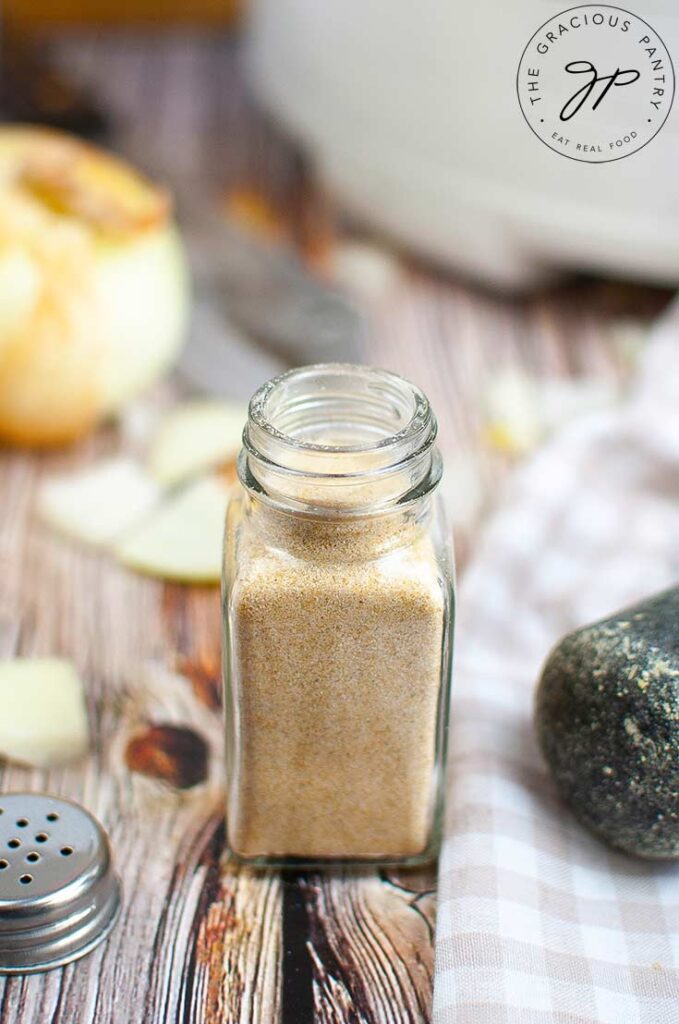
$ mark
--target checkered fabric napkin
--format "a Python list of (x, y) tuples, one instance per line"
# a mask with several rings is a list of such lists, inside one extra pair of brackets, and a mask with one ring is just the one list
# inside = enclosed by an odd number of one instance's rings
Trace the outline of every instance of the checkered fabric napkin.
[(488, 528), (459, 594), (446, 828), (440, 870), (433, 1024), (679, 1024), (679, 865), (645, 862), (612, 852), (583, 829), (557, 797), (533, 738), (532, 706), (535, 683), (550, 648), (565, 633), (679, 581), (679, 305), (654, 330), (635, 389), (621, 409), (585, 420), (563, 432), (515, 477), (508, 499)]

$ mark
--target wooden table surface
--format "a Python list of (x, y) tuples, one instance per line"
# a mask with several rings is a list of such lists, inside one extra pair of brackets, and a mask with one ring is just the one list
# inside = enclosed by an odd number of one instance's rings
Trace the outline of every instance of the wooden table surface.
[[(220, 716), (220, 611), (218, 590), (165, 584), (129, 573), (107, 557), (64, 542), (39, 525), (34, 514), (35, 490), (44, 474), (82, 466), (116, 450), (136, 450), (134, 434), (112, 423), (69, 452), (40, 455), (6, 451), (0, 461), (0, 656), (56, 653), (73, 658), (86, 679), (93, 746), (87, 762), (46, 772), (6, 764), (1, 770), (0, 791), (45, 790), (79, 800), (108, 828), (124, 889), (123, 915), (108, 942), (84, 961), (49, 974), (0, 980), (0, 1024), (251, 1024), (426, 1024), (430, 1019), (435, 911), (435, 872), (370, 871), (287, 875), (241, 869), (224, 859), (222, 730)], [(481, 395), (498, 367), (518, 367), (539, 375), (624, 377), (626, 370), (619, 325), (642, 325), (668, 298), (662, 292), (584, 281), (523, 299), (498, 297), (402, 258), (396, 285), (364, 302), (370, 329), (364, 358), (410, 376), (428, 393), (440, 418), (442, 451), (453, 468), (461, 452), (475, 459), (481, 477), (484, 515), (497, 499), (512, 463), (484, 442)], [(309, 208), (333, 212), (310, 188), (298, 155), (253, 109), (242, 84), (234, 42), (199, 36), (98, 37), (92, 34), (59, 41), (54, 52), (64, 65), (98, 88), (115, 114), (117, 147), (174, 183), (181, 197), (200, 189), (208, 196), (246, 180), (288, 203), (302, 238)], [(208, 779), (183, 791), (129, 769), (125, 754), (129, 738), (144, 733), (150, 723), (181, 725), (204, 739), (210, 750)], [(473, 549), (474, 523), (456, 538), (462, 567)], [(150, 406), (168, 401), (180, 385), (165, 383), (148, 398)]]

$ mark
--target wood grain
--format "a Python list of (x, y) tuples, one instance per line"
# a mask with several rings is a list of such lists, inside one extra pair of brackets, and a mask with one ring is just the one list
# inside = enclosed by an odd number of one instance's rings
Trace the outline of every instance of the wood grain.
[[(124, 889), (124, 914), (108, 942), (83, 962), (46, 975), (0, 980), (0, 1024), (289, 1024), (428, 1024), (431, 1004), (435, 874), (356, 872), (281, 876), (242, 869), (224, 858), (222, 728), (219, 703), (220, 605), (216, 589), (162, 585), (119, 568), (106, 555), (84, 550), (47, 532), (34, 518), (35, 489), (45, 474), (85, 465), (115, 450), (144, 450), (124, 427), (107, 427), (70, 452), (43, 455), (7, 452), (0, 458), (0, 655), (50, 653), (73, 657), (86, 680), (93, 750), (85, 762), (45, 773), (7, 764), (0, 773), (0, 790), (48, 790), (82, 801), (108, 828)], [(397, 287), (363, 305), (371, 328), (365, 359), (410, 375), (428, 392), (440, 419), (442, 451), (451, 464), (461, 450), (474, 458), (483, 482), (483, 514), (497, 501), (513, 463), (483, 442), (482, 396), (488, 380), (499, 366), (525, 368), (538, 375), (624, 377), (625, 363), (616, 339), (617, 324), (633, 313), (640, 325), (666, 301), (665, 294), (587, 282), (520, 300), (496, 297), (403, 259)], [(62, 42), (56, 57), (108, 97), (119, 124), (119, 147), (171, 179), (188, 209), (193, 189), (207, 193), (247, 176), (301, 209), (309, 209), (296, 155), (252, 110), (237, 73), (237, 55), (197, 36), (142, 45), (136, 38), (107, 41), (82, 36)], [(130, 739), (150, 724), (172, 724), (192, 730), (207, 742), (210, 753), (207, 781), (184, 791), (128, 769), (124, 756)], [(462, 564), (473, 546), (475, 524), (457, 539)], [(148, 397), (150, 406), (167, 404), (175, 393), (173, 384)]]
[(413, 875), (411, 880), (373, 873), (348, 873), (344, 878), (310, 877), (304, 884), (311, 927), (310, 948), (313, 962), (315, 1019), (324, 1024), (339, 1024), (356, 1019), (383, 1024), (426, 1021), (429, 1017), (432, 981), (431, 943), (433, 936), (433, 905), (430, 874)]

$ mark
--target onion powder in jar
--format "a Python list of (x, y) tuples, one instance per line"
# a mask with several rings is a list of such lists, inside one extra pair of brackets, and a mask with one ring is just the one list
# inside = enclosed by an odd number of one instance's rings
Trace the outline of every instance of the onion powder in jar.
[(434, 414), (421, 391), (397, 375), (365, 366), (330, 364), (298, 368), (267, 383), (252, 398), (239, 463), (240, 493), (230, 501), (226, 524), (223, 591), (225, 631), (224, 672), (228, 772), (227, 829), (229, 849), (238, 859), (260, 865), (320, 865), (337, 862), (420, 864), (436, 855), (440, 835), (450, 681), (453, 610), (453, 566), (450, 540), (435, 491), (442, 474)]

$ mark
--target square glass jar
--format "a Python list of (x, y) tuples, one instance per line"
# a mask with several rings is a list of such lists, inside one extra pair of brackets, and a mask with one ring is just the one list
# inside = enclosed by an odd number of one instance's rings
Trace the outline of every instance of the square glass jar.
[(417, 865), (435, 857), (440, 840), (450, 682), (454, 595), (452, 547), (436, 493), (442, 465), (435, 443), (436, 421), (426, 398), (417, 388), (394, 374), (364, 366), (329, 364), (295, 370), (266, 384), (252, 399), (239, 466), (242, 491), (229, 503), (224, 558), (224, 674), (227, 751), (227, 830), (229, 850), (240, 860), (260, 866), (318, 866), (341, 863)]

